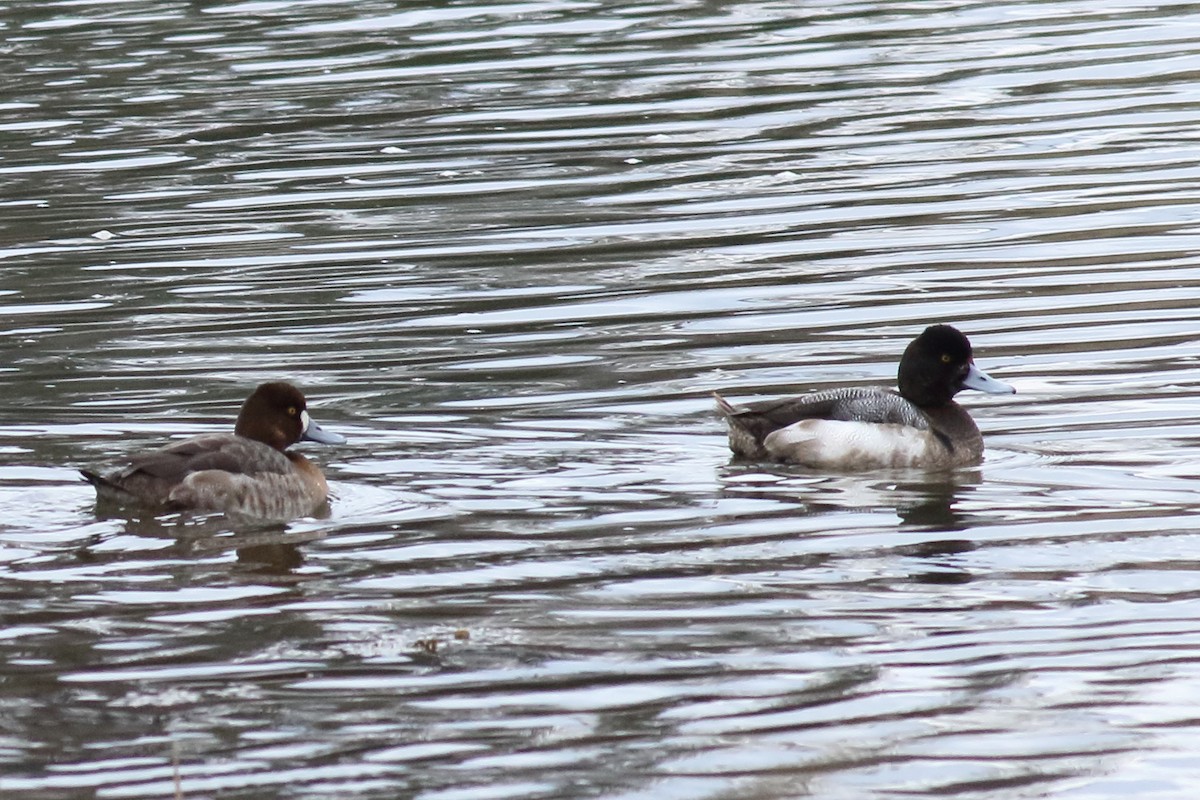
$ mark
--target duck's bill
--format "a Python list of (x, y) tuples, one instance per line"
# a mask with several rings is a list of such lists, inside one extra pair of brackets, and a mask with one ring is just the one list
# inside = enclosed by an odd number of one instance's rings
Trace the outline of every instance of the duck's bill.
[(347, 441), (345, 437), (339, 434), (327, 431), (323, 429), (314, 421), (309, 417), (307, 411), (303, 411), (304, 431), (300, 439), (325, 444), (343, 444)]
[(996, 380), (978, 368), (972, 363), (965, 378), (962, 382), (962, 387), (994, 394), (1012, 394), (1016, 392), (1014, 387), (1006, 383)]

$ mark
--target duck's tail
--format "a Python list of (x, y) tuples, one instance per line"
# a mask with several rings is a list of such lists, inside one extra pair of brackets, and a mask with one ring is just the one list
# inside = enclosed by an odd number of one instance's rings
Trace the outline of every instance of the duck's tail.
[(728, 417), (738, 413), (739, 409), (731, 404), (716, 392), (713, 392), (713, 396), (717, 404), (718, 409), (723, 416)]
[(747, 408), (735, 406), (714, 391), (713, 395), (719, 411), (727, 423), (730, 448), (736, 457), (755, 458), (763, 458), (766, 454), (755, 432), (761, 427), (756, 415)]
[(113, 501), (122, 502), (130, 499), (134, 496), (126, 489), (118, 483), (98, 473), (81, 468), (80, 473), (84, 479), (96, 488), (98, 499), (105, 501)]
[(98, 488), (105, 486), (113, 486), (112, 482), (107, 479), (103, 476), (95, 472), (84, 469), (79, 470), (82, 477), (89, 483)]

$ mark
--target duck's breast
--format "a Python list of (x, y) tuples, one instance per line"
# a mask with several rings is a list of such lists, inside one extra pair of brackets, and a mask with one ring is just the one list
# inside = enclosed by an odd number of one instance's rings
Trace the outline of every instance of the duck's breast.
[(328, 491), (324, 477), (316, 466), (299, 454), (286, 454), (289, 467), (286, 471), (257, 471), (233, 472), (222, 470), (202, 470), (190, 473), (169, 493), (168, 503), (178, 508), (219, 511), (229, 514), (272, 520), (285, 520), (314, 513), (326, 503)]
[(763, 444), (766, 454), (775, 460), (826, 469), (851, 471), (884, 468), (925, 468), (950, 465), (952, 453), (935, 432), (895, 423), (872, 423), (819, 419), (811, 419), (795, 423), (769, 434)]
[(777, 460), (823, 468), (851, 470), (886, 468), (944, 469), (976, 465), (982, 460), (984, 445), (978, 428), (968, 413), (960, 406), (952, 402), (937, 409), (916, 410), (922, 415), (923, 427), (890, 422), (881, 423), (827, 419), (807, 419), (781, 428), (764, 437), (763, 448), (768, 456)]

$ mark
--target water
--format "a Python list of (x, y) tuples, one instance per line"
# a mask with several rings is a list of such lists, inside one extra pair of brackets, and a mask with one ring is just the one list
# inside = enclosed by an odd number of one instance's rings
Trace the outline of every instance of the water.
[[(1200, 18), (1190, 3), (681, 3), (527, 2), (426, 7), (377, 2), (11, 3), (0, 9), (0, 504), (0, 794), (28, 798), (149, 798), (182, 797), (422, 798), (1192, 798), (1200, 726), (1191, 701), (1200, 687), (1197, 502), (1200, 455), (1200, 260), (1196, 257)], [(931, 321), (953, 322), (971, 335), (981, 367), (1019, 388), (1016, 397), (964, 396), (989, 445), (986, 463), (951, 477), (904, 473), (851, 476), (731, 463), (710, 392), (737, 399), (891, 381), (904, 344)], [(277, 377), (299, 382), (324, 426), (351, 438), (346, 447), (305, 449), (324, 466), (335, 495), (330, 516), (276, 528), (235, 526), (222, 519), (100, 517), (76, 471), (182, 434), (225, 430), (250, 386)]]

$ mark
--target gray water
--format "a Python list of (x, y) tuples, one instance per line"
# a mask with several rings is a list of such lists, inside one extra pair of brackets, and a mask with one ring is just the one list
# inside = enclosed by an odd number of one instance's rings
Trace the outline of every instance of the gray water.
[[(27, 798), (169, 798), (251, 798), (1155, 798), (1194, 798), (1200, 782), (1200, 516), (1200, 11), (1193, 3), (975, 2), (465, 2), (428, 6), (373, 2), (128, 2), (8, 2), (0, 14), (0, 795)], [(989, 446), (983, 466), (955, 474), (835, 474), (731, 462), (710, 392), (738, 399), (892, 381), (902, 347), (930, 322), (951, 322), (970, 334), (980, 366), (1019, 389), (1014, 397), (963, 395)], [(251, 386), (280, 377), (300, 384), (321, 424), (350, 438), (345, 447), (304, 449), (331, 478), (331, 515), (270, 529), (210, 518), (108, 516), (76, 473), (181, 435), (226, 430)]]

